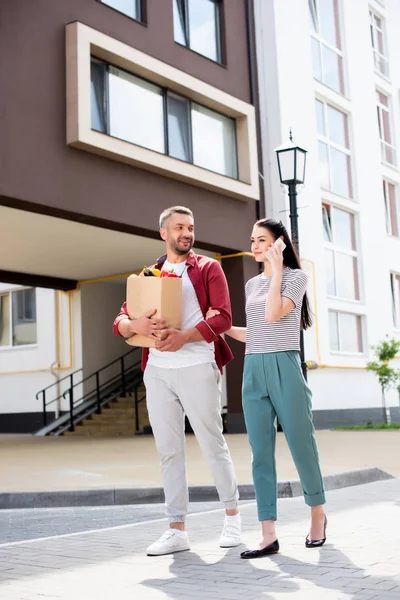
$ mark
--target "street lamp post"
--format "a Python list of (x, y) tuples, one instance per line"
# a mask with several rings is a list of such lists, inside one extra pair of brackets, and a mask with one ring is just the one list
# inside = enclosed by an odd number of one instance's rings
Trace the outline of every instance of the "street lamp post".
[[(303, 184), (305, 179), (306, 157), (307, 151), (293, 143), (292, 132), (290, 129), (290, 140), (289, 144), (280, 146), (276, 150), (279, 171), (280, 183), (288, 186), (289, 203), (290, 211), (291, 232), (292, 242), (300, 256), (299, 243), (298, 222), (297, 199), (297, 184)], [(300, 352), (301, 364), (304, 377), (307, 381), (307, 366), (305, 361), (304, 342), (304, 338), (303, 329), (300, 332)]]

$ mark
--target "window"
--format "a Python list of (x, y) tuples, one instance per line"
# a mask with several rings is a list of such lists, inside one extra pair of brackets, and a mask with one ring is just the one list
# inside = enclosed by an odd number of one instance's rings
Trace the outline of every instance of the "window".
[(352, 300), (360, 300), (358, 269), (358, 258), (356, 245), (355, 226), (355, 219), (353, 214), (343, 210), (324, 204), (322, 208), (323, 229), (325, 244), (325, 261), (327, 277), (327, 293), (331, 296)]
[(100, 0), (105, 4), (130, 17), (136, 20), (141, 20), (141, 0)]
[(343, 312), (329, 311), (330, 345), (331, 352), (358, 353), (362, 353), (364, 349), (362, 330), (362, 317), (358, 315)]
[(392, 299), (392, 306), (393, 324), (396, 329), (400, 329), (400, 275), (395, 273), (391, 273), (390, 276), (391, 289)]
[(235, 120), (189, 100), (168, 90), (114, 67), (92, 59), (91, 78), (91, 123), (92, 129), (129, 142), (235, 179), (238, 179)]
[(388, 66), (388, 60), (386, 56), (386, 50), (385, 35), (383, 27), (383, 20), (371, 11), (370, 12), (370, 26), (371, 40), (374, 56), (374, 62), (376, 71), (385, 76), (388, 77), (389, 73)]
[(395, 185), (383, 179), (383, 192), (385, 205), (386, 221), (387, 232), (391, 235), (398, 237), (400, 236), (400, 206), (398, 194), (398, 190), (396, 189)]
[(344, 197), (352, 198), (353, 194), (351, 172), (351, 162), (348, 127), (348, 119), (347, 115), (334, 107), (319, 100), (316, 100), (316, 109), (318, 140), (318, 147), (320, 167), (321, 186), (325, 189)]
[(0, 346), (16, 346), (34, 344), (37, 342), (36, 305), (36, 290), (32, 288), (17, 290), (4, 294), (0, 294)]
[(379, 131), (381, 142), (381, 160), (393, 165), (396, 163), (396, 151), (393, 142), (394, 137), (391, 124), (392, 122), (390, 112), (389, 97), (377, 90), (377, 111)]
[(174, 30), (174, 37), (176, 42), (185, 46), (217, 62), (222, 62), (221, 51), (220, 0), (173, 0)]
[(311, 40), (312, 46), (313, 68), (315, 78), (334, 90), (342, 94), (344, 93), (343, 58), (343, 54), (341, 44), (338, 0), (309, 0), (309, 8), (312, 32), (312, 36)]

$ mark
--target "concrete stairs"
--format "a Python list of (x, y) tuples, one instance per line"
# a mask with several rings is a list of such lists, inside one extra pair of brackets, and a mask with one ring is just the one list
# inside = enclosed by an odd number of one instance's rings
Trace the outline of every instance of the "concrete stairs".
[[(126, 397), (120, 397), (103, 409), (101, 414), (94, 413), (89, 417), (75, 426), (75, 432), (66, 431), (63, 435), (72, 436), (105, 437), (111, 438), (114, 437), (133, 437), (136, 433), (135, 402), (134, 393), (127, 393)], [(143, 428), (149, 425), (149, 421), (146, 404), (144, 386), (139, 389), (139, 432), (143, 434)]]

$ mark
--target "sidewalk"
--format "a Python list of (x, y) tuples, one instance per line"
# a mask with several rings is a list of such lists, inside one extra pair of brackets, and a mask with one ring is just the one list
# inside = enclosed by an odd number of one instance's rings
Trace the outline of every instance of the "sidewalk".
[[(240, 560), (239, 554), (246, 546), (227, 550), (219, 548), (218, 541), (223, 517), (222, 509), (189, 515), (188, 528), (191, 541), (191, 551), (160, 557), (146, 557), (145, 548), (166, 528), (166, 519), (160, 519), (87, 532), (0, 545), (0, 600), (82, 600), (133, 600), (286, 600), (398, 600), (400, 596), (400, 572), (398, 524), (400, 520), (400, 478), (388, 481), (328, 492), (327, 512), (329, 520), (326, 545), (318, 551), (304, 548), (304, 538), (308, 530), (308, 510), (302, 498), (280, 499), (278, 530), (281, 552), (276, 556), (250, 561)], [(241, 506), (245, 545), (254, 546), (260, 533), (254, 502)], [(41, 509), (40, 513), (45, 523), (47, 509)]]
[[(128, 438), (105, 439), (62, 437), (0, 436), (0, 453), (2, 460), (2, 467), (0, 471), (0, 492), (75, 490), (115, 488), (129, 488), (143, 486), (161, 486), (159, 462), (153, 437), (143, 436)], [(394, 476), (400, 476), (400, 461), (398, 449), (400, 445), (400, 431), (384, 431), (350, 432), (318, 430), (316, 434), (320, 453), (323, 474), (328, 475), (368, 467), (377, 467)], [(246, 434), (232, 434), (226, 436), (232, 455), (239, 484), (248, 484), (252, 483), (251, 466), (251, 455)], [(188, 480), (190, 485), (201, 485), (212, 484), (210, 472), (194, 436), (187, 435)], [(284, 437), (280, 432), (277, 437), (277, 462), (278, 480), (283, 481), (299, 479)]]

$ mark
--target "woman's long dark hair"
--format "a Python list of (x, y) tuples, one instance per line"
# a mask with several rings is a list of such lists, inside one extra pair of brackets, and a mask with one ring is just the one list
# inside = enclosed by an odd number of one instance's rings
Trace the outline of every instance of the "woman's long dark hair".
[[(297, 251), (293, 245), (286, 229), (282, 222), (274, 219), (263, 219), (256, 222), (255, 227), (262, 227), (268, 230), (275, 240), (282, 236), (286, 247), (283, 252), (283, 261), (285, 266), (294, 269), (301, 269), (300, 259)], [(304, 330), (308, 329), (312, 324), (311, 312), (307, 295), (307, 293), (305, 293), (302, 304), (301, 315), (301, 328)]]

